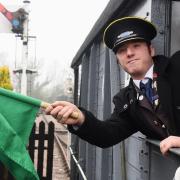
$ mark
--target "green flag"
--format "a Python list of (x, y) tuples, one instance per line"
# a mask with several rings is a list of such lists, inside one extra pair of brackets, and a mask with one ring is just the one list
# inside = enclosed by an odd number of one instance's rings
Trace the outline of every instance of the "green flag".
[(7, 90), (0, 88), (0, 160), (8, 169), (14, 177), (18, 180), (35, 180), (39, 179), (39, 178), (35, 170), (32, 162), (26, 149), (26, 145), (28, 141), (31, 130), (33, 126), (36, 115), (41, 105), (41, 101), (30, 97), (26, 96)]

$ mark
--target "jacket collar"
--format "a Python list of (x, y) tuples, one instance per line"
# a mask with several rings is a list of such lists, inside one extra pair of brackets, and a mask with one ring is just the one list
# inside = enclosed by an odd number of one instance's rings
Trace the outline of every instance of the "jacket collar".
[(167, 68), (170, 61), (170, 59), (165, 56), (162, 55), (158, 55), (153, 57), (154, 63), (154, 72), (156, 72), (158, 76), (162, 76), (162, 75), (164, 76), (165, 75), (166, 77), (167, 73)]

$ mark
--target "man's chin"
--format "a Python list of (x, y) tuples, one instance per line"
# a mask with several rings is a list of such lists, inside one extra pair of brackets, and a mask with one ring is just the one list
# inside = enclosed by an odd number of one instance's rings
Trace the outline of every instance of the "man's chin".
[(140, 73), (136, 71), (130, 71), (128, 72), (132, 78), (137, 80), (141, 80), (143, 77), (142, 73)]

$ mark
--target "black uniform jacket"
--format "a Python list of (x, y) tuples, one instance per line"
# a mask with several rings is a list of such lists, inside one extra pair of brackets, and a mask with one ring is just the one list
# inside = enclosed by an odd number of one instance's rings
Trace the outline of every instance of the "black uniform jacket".
[[(81, 109), (85, 115), (85, 123), (76, 130), (71, 126), (69, 126), (69, 131), (77, 135), (92, 144), (105, 148), (116, 144), (125, 139), (134, 133), (139, 131), (146, 135), (147, 137), (160, 140), (168, 136), (168, 134), (163, 137), (158, 132), (158, 128), (153, 123), (147, 122), (147, 120), (142, 114), (138, 107), (137, 92), (134, 87), (132, 79), (128, 86), (120, 90), (118, 94), (114, 96), (113, 101), (115, 105), (114, 110), (109, 119), (103, 121), (99, 120), (91, 113), (82, 108)], [(170, 134), (179, 135), (180, 133), (180, 50), (170, 58), (163, 56), (158, 56), (154, 57), (154, 69), (157, 74), (157, 89), (161, 106), (163, 111), (167, 117), (168, 121), (166, 123), (167, 130)]]

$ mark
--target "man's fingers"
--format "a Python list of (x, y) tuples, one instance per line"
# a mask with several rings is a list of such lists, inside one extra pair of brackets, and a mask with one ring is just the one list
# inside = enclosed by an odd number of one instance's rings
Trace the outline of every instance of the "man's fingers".
[(71, 103), (64, 101), (57, 101), (51, 104), (53, 107), (60, 106), (69, 106)]
[(84, 121), (84, 116), (80, 110), (74, 104), (64, 101), (57, 101), (55, 102), (46, 108), (46, 112), (47, 114), (51, 114), (58, 122), (60, 122), (64, 124), (76, 124), (81, 125)]
[(61, 110), (65, 107), (61, 106), (56, 106), (58, 107), (53, 108), (50, 113), (53, 117), (58, 118), (56, 117), (62, 115), (60, 114)]
[(57, 101), (51, 105), (53, 106), (51, 107), (55, 107), (54, 108), (58, 106), (63, 106), (64, 108), (63, 107), (64, 111), (61, 111), (62, 114), (60, 115), (64, 114), (65, 110), (66, 112), (66, 106), (68, 109), (72, 109), (72, 112), (70, 116), (72, 117), (70, 118), (78, 119), (79, 115), (78, 109), (74, 104), (64, 101)]
[(51, 111), (51, 115), (56, 118), (58, 122), (63, 123), (63, 124), (66, 123), (66, 120), (71, 117), (72, 112), (73, 114), (74, 109), (71, 107), (67, 106), (63, 107), (62, 106), (58, 106), (56, 107)]
[(65, 110), (63, 115), (62, 118), (62, 122), (65, 123), (66, 123), (66, 122), (70, 117), (72, 120), (71, 116), (74, 110), (72, 109), (74, 108), (70, 108), (66, 110), (66, 112)]
[(160, 149), (163, 155), (167, 155), (167, 153), (169, 150), (169, 149), (173, 147), (173, 143), (172, 138), (171, 136), (167, 138), (160, 142)]
[(51, 105), (50, 105), (45, 109), (46, 114), (51, 114), (49, 113), (53, 110), (53, 106)]
[[(65, 123), (63, 122), (71, 115), (66, 112), (70, 111), (68, 110), (73, 111), (72, 108), (71, 108), (67, 106), (63, 107), (58, 113), (57, 116), (58, 122), (60, 119), (61, 123)], [(58, 105), (57, 107), (59, 107)]]
[(162, 143), (161, 145), (160, 143), (160, 149), (162, 154), (165, 155), (166, 154), (168, 149), (166, 145)]

